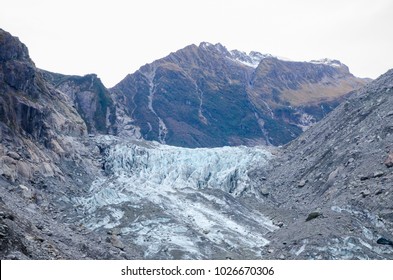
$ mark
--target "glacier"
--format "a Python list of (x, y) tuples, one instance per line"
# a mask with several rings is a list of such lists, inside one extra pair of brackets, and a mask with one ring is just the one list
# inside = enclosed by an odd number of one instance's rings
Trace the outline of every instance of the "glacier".
[(266, 234), (277, 229), (271, 220), (258, 211), (247, 202), (254, 197), (261, 197), (259, 186), (251, 184), (250, 170), (264, 167), (274, 155), (264, 147), (242, 147), (201, 148), (193, 149), (168, 146), (156, 142), (138, 141), (110, 143), (104, 152), (103, 165), (103, 174), (93, 182), (86, 195), (72, 199), (76, 210), (84, 212), (79, 221), (87, 228), (97, 231), (116, 231), (121, 241), (125, 244), (142, 248), (145, 259), (191, 259), (262, 258), (262, 248), (269, 243)]

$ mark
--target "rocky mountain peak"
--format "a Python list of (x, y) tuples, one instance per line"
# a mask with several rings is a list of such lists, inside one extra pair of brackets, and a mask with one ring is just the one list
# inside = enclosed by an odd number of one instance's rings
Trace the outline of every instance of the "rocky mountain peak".
[(27, 47), (22, 43), (20, 42), (18, 38), (13, 36), (9, 33), (5, 31), (2, 29), (0, 29), (0, 45), (1, 49), (0, 56), (0, 62), (3, 62), (11, 60), (28, 61), (32, 64), (34, 63), (30, 60), (30, 59)]
[(233, 50), (229, 53), (232, 54), (228, 57), (247, 66), (254, 68), (256, 68), (262, 60), (268, 57), (273, 57), (269, 54), (263, 54), (259, 52), (252, 51), (248, 54), (245, 52), (240, 51), (236, 50)]
[(235, 62), (249, 67), (256, 68), (262, 59), (272, 56), (269, 54), (263, 54), (256, 51), (251, 51), (248, 55), (246, 52), (237, 50), (228, 50), (226, 47), (219, 43), (213, 44), (206, 42), (202, 42), (199, 46), (200, 49), (210, 51), (220, 55), (224, 59), (228, 59)]
[(200, 43), (199, 47), (203, 49), (217, 52), (222, 54), (225, 55), (229, 54), (229, 52), (225, 46), (224, 46), (220, 43), (212, 44), (207, 42), (204, 42)]

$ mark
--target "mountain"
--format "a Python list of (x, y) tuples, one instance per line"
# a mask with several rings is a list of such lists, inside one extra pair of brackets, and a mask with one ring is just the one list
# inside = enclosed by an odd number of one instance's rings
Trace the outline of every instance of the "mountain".
[[(0, 259), (391, 259), (393, 251), (392, 173), (393, 157), (391, 119), (393, 115), (393, 69), (345, 98), (339, 106), (293, 141), (281, 147), (270, 146), (201, 148), (176, 147), (128, 136), (147, 136), (143, 125), (136, 118), (148, 119), (147, 132), (163, 142), (174, 141), (169, 120), (186, 116), (193, 120), (205, 122), (207, 127), (223, 114), (243, 108), (245, 116), (259, 116), (260, 138), (267, 142), (274, 132), (278, 134), (299, 126), (289, 123), (290, 111), (278, 111), (280, 107), (299, 111), (337, 101), (338, 88), (346, 88), (354, 78), (339, 61), (326, 60), (304, 63), (283, 61), (268, 55), (228, 51), (220, 45), (203, 44), (189, 47), (141, 69), (110, 90), (105, 89), (96, 75), (68, 76), (37, 69), (29, 57), (27, 47), (10, 34), (0, 29)], [(232, 132), (213, 131), (222, 138), (241, 143), (257, 143), (248, 127), (254, 123), (244, 120), (244, 138), (236, 138), (236, 122), (220, 124), (226, 129), (233, 128)], [(211, 146), (215, 138), (196, 126), (202, 134), (191, 143)], [(171, 78), (178, 83), (180, 95), (170, 95)], [(187, 108), (173, 116), (169, 114), (176, 104), (187, 104)], [(212, 108), (211, 95), (230, 107)], [(304, 90), (322, 86), (321, 92), (311, 96)], [(201, 95), (186, 90), (194, 80)], [(268, 120), (277, 124), (267, 137)], [(188, 131), (181, 144), (190, 146)], [(270, 117), (262, 118), (264, 110), (270, 111)], [(256, 102), (263, 94), (266, 104)], [(160, 101), (168, 107), (159, 108)], [(189, 99), (182, 99), (187, 92)]]
[(303, 130), (322, 118), (342, 101), (349, 92), (364, 85), (368, 80), (356, 78), (349, 72), (348, 67), (338, 61), (326, 60), (307, 62), (295, 62), (281, 60), (272, 56), (254, 52), (247, 54), (236, 50), (230, 51), (220, 44), (201, 43), (199, 46), (191, 45), (143, 67), (125, 78), (111, 90), (118, 104), (122, 104), (122, 111), (129, 117), (124, 124), (147, 140), (153, 140), (177, 146), (192, 147), (208, 147), (243, 144), (248, 145), (263, 144), (282, 145), (299, 136)]

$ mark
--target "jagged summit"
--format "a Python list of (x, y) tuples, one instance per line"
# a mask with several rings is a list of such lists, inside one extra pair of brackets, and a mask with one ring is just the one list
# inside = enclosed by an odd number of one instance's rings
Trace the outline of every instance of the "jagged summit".
[(223, 54), (228, 54), (229, 52), (227, 48), (223, 45), (220, 43), (213, 44), (208, 42), (201, 42), (199, 46), (201, 48), (209, 50), (214, 50)]
[(28, 63), (34, 64), (31, 60), (29, 56), (29, 53), (27, 48), (24, 44), (20, 42), (18, 38), (11, 35), (11, 34), (0, 28), (0, 41), (1, 47), (0, 58), (0, 62), (3, 62), (11, 60), (28, 61), (30, 62)]
[(219, 43), (215, 44), (212, 44), (207, 42), (204, 42), (200, 43), (199, 48), (216, 51), (221, 54), (225, 57), (250, 67), (255, 68), (257, 67), (261, 60), (267, 57), (271, 57), (271, 55), (269, 54), (263, 54), (259, 52), (253, 51), (252, 51), (248, 54), (245, 52), (237, 50), (228, 50), (226, 47)]
[(273, 57), (269, 54), (262, 54), (258, 52), (252, 51), (248, 54), (245, 52), (240, 51), (236, 50), (232, 50), (230, 58), (252, 68), (256, 68), (262, 60), (268, 57)]
[[(275, 58), (279, 60), (286, 61), (294, 61), (292, 60), (272, 55), (270, 54), (263, 54), (259, 52), (255, 51), (251, 51), (247, 54), (246, 52), (235, 49), (233, 50), (228, 50), (225, 46), (220, 43), (213, 44), (208, 42), (203, 42), (199, 44), (199, 48), (216, 52), (222, 55), (227, 58), (253, 68), (256, 68), (263, 59), (268, 58)], [(312, 60), (308, 63), (316, 64), (320, 64), (329, 66), (337, 68), (341, 68), (345, 69), (349, 73), (348, 67), (337, 59), (324, 58), (322, 59)]]

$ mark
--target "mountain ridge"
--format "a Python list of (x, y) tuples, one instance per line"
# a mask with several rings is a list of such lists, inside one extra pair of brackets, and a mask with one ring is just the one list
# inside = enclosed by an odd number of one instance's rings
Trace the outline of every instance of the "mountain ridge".
[[(295, 138), (307, 127), (319, 120), (336, 106), (351, 91), (369, 81), (353, 77), (346, 65), (334, 60), (326, 60), (310, 62), (297, 62), (280, 60), (272, 56), (254, 52), (246, 53), (235, 50), (229, 51), (222, 45), (203, 42), (199, 45), (190, 45), (142, 67), (133, 74), (129, 74), (110, 91), (132, 109), (131, 123), (134, 131), (136, 127), (143, 138), (179, 146), (202, 147), (247, 144), (265, 144), (282, 145)], [(173, 135), (181, 135), (181, 142)], [(185, 111), (181, 115), (176, 111)]]

